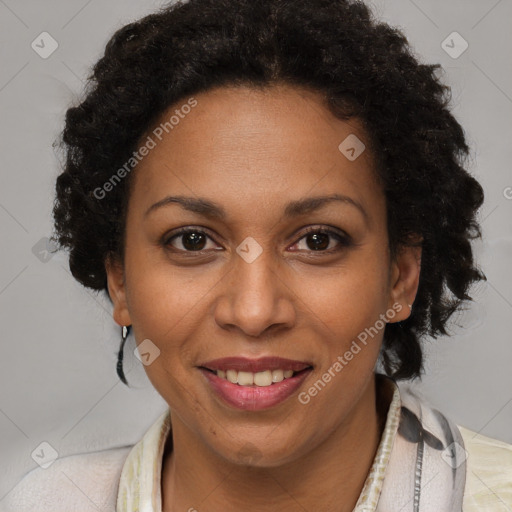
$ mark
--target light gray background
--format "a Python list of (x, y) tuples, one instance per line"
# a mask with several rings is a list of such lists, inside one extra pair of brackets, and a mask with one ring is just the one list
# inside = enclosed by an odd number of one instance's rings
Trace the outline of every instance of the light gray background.
[[(167, 405), (154, 390), (132, 352), (135, 346), (132, 338), (125, 351), (128, 380), (137, 387), (129, 390), (118, 379), (114, 369), (120, 336), (107, 300), (82, 288), (69, 274), (66, 254), (60, 253), (43, 263), (32, 248), (50, 234), (54, 182), (60, 167), (52, 145), (62, 128), (65, 109), (80, 96), (89, 67), (100, 57), (107, 41), (116, 29), (164, 4), (160, 1), (96, 0), (0, 0), (0, 137), (1, 149), (0, 226), (1, 230), (0, 311), (2, 332), (0, 366), (0, 500), (24, 474), (37, 465), (30, 454), (45, 440), (62, 456), (136, 443)], [(468, 327), (452, 329), (456, 336), (428, 343), (427, 374), (417, 386), (430, 402), (467, 428), (512, 443), (512, 321), (512, 195), (511, 150), (512, 74), (510, 67), (512, 0), (434, 0), (374, 0), (376, 16), (402, 28), (423, 62), (441, 62), (446, 72), (444, 81), (453, 87), (453, 111), (465, 129), (472, 148), (471, 170), (485, 187), (486, 201), (480, 216), (484, 231), (484, 241), (476, 244), (478, 260), (489, 280), (474, 289), (477, 304), (458, 319)], [(59, 46), (51, 56), (43, 60), (30, 46), (43, 30), (50, 33)], [(470, 44), (467, 50), (457, 58), (450, 57), (440, 44), (455, 30)]]

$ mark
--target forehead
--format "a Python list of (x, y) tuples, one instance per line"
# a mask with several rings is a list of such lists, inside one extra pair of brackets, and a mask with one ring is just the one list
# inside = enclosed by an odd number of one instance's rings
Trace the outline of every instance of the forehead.
[(182, 100), (169, 107), (151, 129), (141, 139), (142, 143), (151, 138), (153, 147), (136, 167), (132, 190), (133, 198), (141, 207), (172, 193), (212, 197), (220, 203), (234, 198), (259, 205), (286, 195), (288, 199), (334, 192), (350, 194), (363, 202), (377, 200), (372, 195), (382, 195), (375, 179), (372, 156), (367, 148), (369, 141), (360, 121), (354, 118), (347, 121), (339, 120), (326, 107), (321, 93), (304, 89), (284, 85), (261, 89), (246, 87), (220, 87)]

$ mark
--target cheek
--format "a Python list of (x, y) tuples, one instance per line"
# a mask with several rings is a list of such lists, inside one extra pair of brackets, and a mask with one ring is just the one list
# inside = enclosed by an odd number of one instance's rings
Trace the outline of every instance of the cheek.
[(187, 358), (185, 341), (189, 338), (194, 329), (194, 308), (197, 308), (204, 293), (200, 293), (196, 282), (187, 275), (186, 279), (183, 272), (177, 272), (169, 265), (156, 260), (152, 251), (126, 252), (125, 262), (126, 268), (126, 283), (127, 301), (135, 338), (138, 344), (148, 339), (160, 350), (158, 357), (149, 365), (145, 366), (145, 371), (155, 385), (155, 380), (168, 379), (170, 375), (181, 376)]
[[(208, 273), (203, 271), (202, 275), (190, 268), (173, 266), (167, 259), (162, 249), (156, 248), (145, 248), (141, 250), (134, 249), (127, 251), (125, 260), (127, 281), (126, 285), (128, 306), (134, 326), (141, 336), (161, 340), (172, 341), (172, 331), (182, 331), (187, 318), (190, 314), (200, 303), (208, 289)], [(145, 243), (141, 241), (140, 246)]]
[(127, 297), (134, 334), (137, 344), (148, 343), (144, 340), (150, 340), (152, 344), (147, 345), (156, 356), (150, 363), (144, 365), (144, 370), (156, 391), (163, 397), (175, 405), (181, 403), (180, 397), (187, 396), (186, 390), (183, 384), (186, 380), (188, 363), (191, 357), (187, 352), (189, 348), (186, 343), (194, 326), (192, 311), (197, 299), (192, 289), (193, 285), (190, 279), (180, 280), (173, 275), (169, 267), (165, 268), (144, 260), (143, 256), (126, 258), (127, 277)]
[(365, 328), (373, 324), (381, 313), (385, 313), (388, 302), (388, 271), (385, 263), (385, 254), (379, 255), (378, 247), (374, 251), (366, 249), (357, 252), (342, 264), (328, 272), (305, 273), (301, 275), (300, 285), (304, 301), (312, 312), (324, 322), (333, 335), (353, 336)]

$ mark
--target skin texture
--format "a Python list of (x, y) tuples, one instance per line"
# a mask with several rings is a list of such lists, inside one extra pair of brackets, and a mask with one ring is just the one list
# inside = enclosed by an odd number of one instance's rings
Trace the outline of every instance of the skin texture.
[[(349, 161), (337, 147), (351, 133), (370, 146), (359, 120), (340, 121), (323, 106), (319, 93), (284, 85), (267, 89), (222, 87), (194, 96), (198, 103), (137, 166), (133, 176), (127, 216), (124, 262), (106, 261), (109, 291), (114, 304), (114, 320), (120, 325), (132, 325), (137, 344), (148, 338), (160, 349), (160, 355), (145, 369), (151, 382), (172, 409), (173, 448), (168, 444), (163, 459), (162, 484), (163, 510), (254, 511), (353, 510), (379, 443), (384, 419), (377, 413), (374, 369), (381, 344), (383, 329), (306, 405), (299, 402), (296, 394), (274, 408), (261, 411), (242, 411), (225, 404), (214, 395), (197, 365), (208, 360), (235, 355), (253, 358), (273, 355), (312, 363), (314, 369), (298, 391), (307, 391), (349, 348), (353, 340), (395, 305), (402, 306), (390, 322), (408, 318), (419, 283), (421, 249), (407, 247), (390, 262), (384, 194), (375, 178), (371, 154), (368, 148), (354, 161)], [(203, 197), (222, 205), (227, 214), (224, 220), (206, 218), (172, 203), (144, 215), (148, 208), (169, 195)], [(284, 218), (284, 207), (292, 200), (341, 193), (362, 205), (367, 217), (348, 202), (333, 202), (295, 218)], [(208, 232), (200, 247), (203, 256), (193, 251), (187, 235), (168, 240), (178, 228), (194, 226)], [(321, 250), (314, 250), (316, 241), (305, 233), (306, 226), (332, 229), (351, 238), (349, 246), (332, 236), (320, 240)], [(263, 252), (249, 264), (235, 250), (247, 236), (255, 239)], [(173, 105), (160, 119), (167, 120), (177, 106)]]

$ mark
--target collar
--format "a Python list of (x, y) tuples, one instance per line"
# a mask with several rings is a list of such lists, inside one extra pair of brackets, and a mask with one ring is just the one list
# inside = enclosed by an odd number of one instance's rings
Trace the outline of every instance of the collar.
[[(161, 512), (161, 476), (163, 455), (167, 438), (171, 433), (170, 411), (168, 408), (148, 430), (140, 441), (135, 444), (126, 459), (121, 472), (117, 499), (116, 512)], [(400, 420), (401, 401), (399, 389), (394, 381), (383, 375), (377, 374), (378, 390), (386, 400), (385, 403), (390, 403), (383, 433), (374, 460), (367, 477), (355, 508), (353, 512), (375, 512), (382, 489), (385, 473)]]

